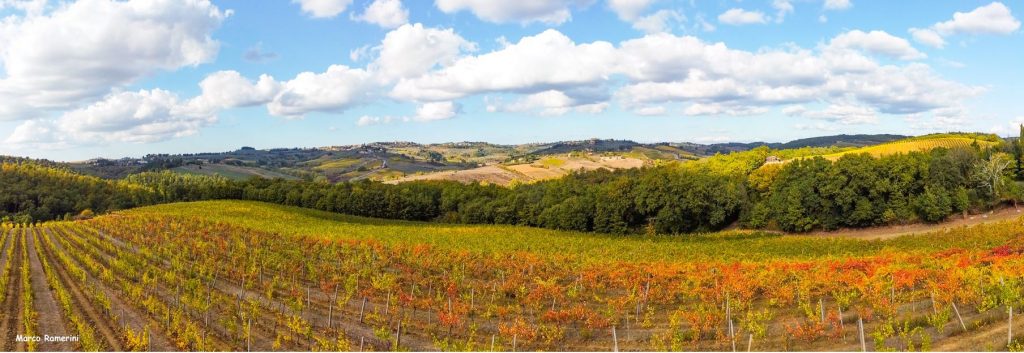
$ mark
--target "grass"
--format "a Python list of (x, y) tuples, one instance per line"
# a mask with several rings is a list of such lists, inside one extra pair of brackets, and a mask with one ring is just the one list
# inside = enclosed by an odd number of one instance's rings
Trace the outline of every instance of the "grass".
[(762, 232), (732, 231), (698, 235), (643, 237), (571, 232), (516, 226), (486, 225), (460, 225), (384, 220), (343, 215), (301, 208), (246, 201), (206, 201), (152, 206), (119, 212), (128, 216), (157, 217), (164, 216), (196, 218), (282, 234), (329, 238), (377, 240), (387, 244), (429, 244), (442, 249), (488, 253), (526, 252), (549, 258), (571, 259), (575, 262), (585, 263), (615, 260), (644, 262), (653, 261), (684, 262), (707, 260), (762, 261), (792, 259), (811, 259), (882, 255), (888, 252), (924, 251), (931, 252), (954, 248), (978, 249), (995, 247), (1024, 232), (1024, 227), (1017, 220), (901, 237), (887, 240), (862, 240), (849, 238), (782, 235)]

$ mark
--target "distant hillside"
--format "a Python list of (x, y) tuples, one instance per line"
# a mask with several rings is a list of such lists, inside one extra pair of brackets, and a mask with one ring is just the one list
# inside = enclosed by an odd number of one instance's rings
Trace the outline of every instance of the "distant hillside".
[(887, 134), (877, 134), (871, 135), (865, 134), (851, 135), (841, 134), (837, 135), (816, 137), (795, 140), (783, 143), (754, 142), (750, 143), (719, 143), (706, 145), (692, 144), (686, 145), (690, 150), (698, 154), (711, 155), (718, 153), (726, 153), (744, 151), (763, 146), (766, 146), (772, 149), (791, 149), (809, 147), (861, 147), (884, 143), (907, 138), (910, 136)]
[(513, 180), (530, 181), (559, 177), (574, 170), (613, 169), (665, 162), (694, 160), (713, 155), (744, 151), (763, 146), (775, 149), (789, 149), (807, 147), (859, 147), (879, 144), (906, 138), (900, 135), (881, 134), (877, 135), (839, 135), (808, 138), (782, 143), (733, 143), (701, 144), (684, 142), (640, 143), (626, 140), (600, 139), (505, 145), (482, 142), (457, 142), (430, 144), (407, 142), (386, 142), (313, 148), (279, 148), (263, 150), (247, 147), (232, 151), (188, 154), (152, 154), (142, 158), (102, 159), (71, 163), (52, 163), (84, 174), (110, 179), (119, 179), (135, 173), (168, 170), (180, 174), (217, 175), (237, 180), (254, 177), (265, 178), (320, 180), (332, 183), (366, 179), (387, 181), (433, 179), (469, 181), (489, 181), (505, 185)]
[(947, 136), (944, 135), (931, 138), (911, 138), (887, 143), (864, 147), (843, 152), (825, 155), (823, 157), (827, 159), (837, 159), (846, 154), (852, 154), (867, 153), (873, 156), (878, 157), (901, 153), (905, 153), (921, 151), (926, 151), (940, 147), (949, 148), (962, 148), (974, 145), (981, 147), (991, 147), (997, 145), (999, 141), (986, 140), (968, 137), (969, 136)]

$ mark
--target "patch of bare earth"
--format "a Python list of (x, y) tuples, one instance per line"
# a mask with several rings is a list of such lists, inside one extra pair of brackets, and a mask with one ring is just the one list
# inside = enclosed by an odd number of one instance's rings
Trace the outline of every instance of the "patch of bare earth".
[(5, 293), (7, 293), (0, 308), (7, 311), (4, 315), (0, 315), (0, 333), (3, 335), (0, 339), (0, 351), (25, 351), (26, 347), (25, 343), (16, 341), (15, 338), (20, 332), (23, 325), (23, 311), (21, 308), (21, 282), (19, 279), (21, 262), (19, 241), (18, 240), (21, 230), (15, 230), (10, 233), (8, 237), (6, 246), (3, 250), (6, 254), (6, 247), (12, 247), (14, 251), (12, 256), (5, 260), (10, 261), (12, 265), (10, 271), (8, 285)]
[[(33, 302), (35, 309), (38, 314), (37, 320), (39, 335), (66, 337), (71, 336), (70, 332), (65, 325), (65, 320), (61, 307), (57, 301), (49, 285), (40, 259), (37, 252), (37, 242), (36, 229), (32, 229), (26, 239), (28, 251)], [(48, 342), (44, 341), (39, 342), (38, 349), (46, 351), (71, 351), (76, 349), (74, 342)]]

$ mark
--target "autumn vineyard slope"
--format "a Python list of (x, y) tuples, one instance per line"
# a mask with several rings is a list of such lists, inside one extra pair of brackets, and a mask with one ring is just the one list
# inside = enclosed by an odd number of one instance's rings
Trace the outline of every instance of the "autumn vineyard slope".
[(555, 350), (866, 350), (941, 350), (1020, 349), (1021, 320), (1012, 321), (1010, 313), (1021, 306), (1024, 265), (1024, 226), (1020, 219), (881, 241), (829, 239), (744, 232), (708, 234), (689, 239), (608, 237), (519, 227), (442, 225), (358, 218), (253, 202), (220, 201), (163, 205), (120, 212), (90, 220), (3, 227), (0, 251), (0, 298), (6, 311), (0, 328), (6, 334), (53, 330), (80, 337), (77, 342), (1, 342), (0, 350), (363, 350), (473, 350), (492, 351)]

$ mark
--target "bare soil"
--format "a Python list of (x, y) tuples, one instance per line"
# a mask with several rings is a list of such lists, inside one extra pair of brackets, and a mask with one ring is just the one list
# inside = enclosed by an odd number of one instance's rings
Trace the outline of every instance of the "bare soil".
[(23, 326), (23, 313), (21, 309), (21, 292), (20, 267), (22, 264), (20, 253), (20, 247), (17, 239), (20, 234), (21, 230), (11, 231), (8, 237), (7, 244), (8, 247), (14, 247), (14, 252), (11, 258), (6, 261), (11, 261), (12, 265), (9, 276), (10, 277), (4, 300), (1, 307), (13, 309), (13, 312), (5, 313), (0, 320), (0, 334), (4, 335), (0, 339), (0, 350), (5, 351), (26, 351), (26, 344), (22, 342), (16, 342), (15, 337), (20, 334)]
[[(30, 274), (33, 297), (33, 304), (38, 315), (37, 320), (39, 335), (60, 336), (72, 336), (71, 332), (65, 325), (65, 320), (63, 316), (63, 311), (49, 285), (41, 262), (36, 251), (36, 240), (37, 229), (32, 229), (29, 233), (26, 240), (30, 265)], [(38, 349), (45, 351), (71, 351), (76, 350), (76, 344), (72, 342), (49, 342), (43, 341), (38, 343)]]

